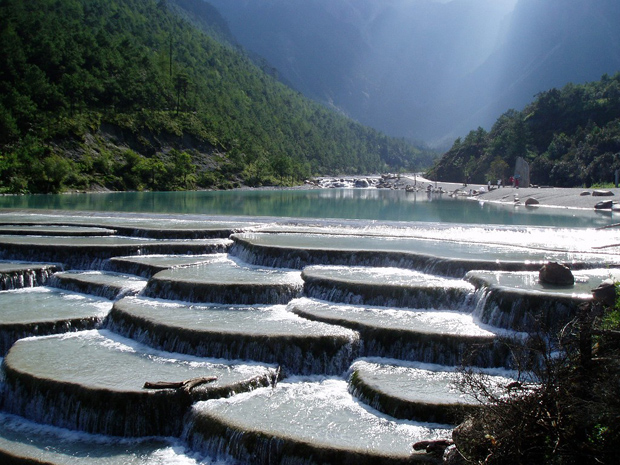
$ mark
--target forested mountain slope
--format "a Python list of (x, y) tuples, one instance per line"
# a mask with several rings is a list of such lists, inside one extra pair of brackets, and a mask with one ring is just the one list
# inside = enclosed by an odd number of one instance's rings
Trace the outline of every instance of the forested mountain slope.
[(66, 187), (84, 189), (100, 186), (112, 189), (176, 189), (230, 185), (241, 182), (252, 185), (296, 182), (311, 174), (346, 172), (374, 172), (387, 169), (415, 169), (428, 162), (417, 149), (352, 121), (302, 97), (260, 70), (235, 46), (226, 25), (214, 10), (200, 0), (28, 0), (1, 0), (0, 5), (0, 123), (0, 192), (57, 192)]
[(569, 84), (560, 89), (554, 89), (538, 94), (535, 100), (520, 111), (511, 110), (502, 115), (488, 132), (482, 128), (472, 131), (463, 139), (457, 139), (451, 148), (428, 173), (431, 178), (445, 181), (483, 183), (512, 175), (517, 157), (522, 157), (530, 163), (532, 184), (573, 187), (614, 182), (614, 170), (620, 169), (620, 72), (612, 77), (605, 75), (601, 80), (580, 85)]

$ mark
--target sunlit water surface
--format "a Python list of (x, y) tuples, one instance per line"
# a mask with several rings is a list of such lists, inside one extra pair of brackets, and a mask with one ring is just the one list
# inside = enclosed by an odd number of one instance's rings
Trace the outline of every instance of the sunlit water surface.
[(355, 219), (390, 221), (419, 221), (448, 223), (522, 225), (541, 225), (561, 227), (592, 227), (608, 225), (613, 222), (612, 214), (589, 210), (514, 207), (489, 204), (437, 195), (429, 196), (425, 193), (407, 193), (401, 190), (355, 189), (313, 189), (309, 190), (258, 190), (163, 192), (139, 192), (49, 195), (0, 196), (0, 208), (25, 209), (52, 209), (67, 210), (164, 213), (265, 217)]
[[(123, 223), (152, 228), (242, 228), (250, 232), (243, 235), (269, 245), (312, 247), (362, 248), (386, 250), (413, 248), (451, 257), (462, 255), (496, 259), (516, 256), (520, 259), (576, 258), (608, 260), (608, 254), (617, 254), (620, 241), (617, 229), (595, 230), (619, 221), (612, 214), (586, 210), (513, 207), (385, 190), (331, 189), (327, 190), (275, 190), (255, 191), (83, 194), (0, 197), (0, 209), (34, 209), (27, 214), (8, 212), (2, 218), (5, 223), (31, 216), (35, 222), (51, 210), (95, 212), (76, 219), (76, 223), (111, 224)], [(417, 439), (449, 436), (449, 429), (410, 422), (395, 422), (365, 407), (349, 395), (345, 379), (290, 379), (273, 387), (195, 405), (195, 414), (204, 414), (268, 432), (295, 436), (300, 440), (356, 448), (364, 436), (364, 446), (380, 451), (389, 450), (406, 456)], [(110, 366), (124, 367), (122, 372), (110, 371), (110, 384), (136, 390), (132, 380), (138, 372), (140, 380), (152, 376), (152, 363), (143, 364), (144, 357), (152, 359), (155, 353), (111, 337), (108, 332), (91, 332), (39, 340), (40, 350), (22, 362), (39, 370), (42, 362), (51, 375), (71, 381), (94, 382), (89, 369), (98, 357)], [(319, 316), (394, 329), (410, 328), (445, 334), (490, 337), (497, 333), (477, 323), (472, 315), (454, 311), (434, 312), (423, 309), (408, 311), (322, 302), (303, 298), (291, 304)], [(175, 309), (174, 324), (208, 325), (222, 331), (247, 325), (253, 332), (285, 326), (289, 330), (310, 333), (328, 326), (314, 322), (300, 325), (301, 318), (281, 306), (258, 308), (187, 306), (181, 303), (152, 301), (151, 314)], [(108, 437), (95, 437), (100, 446), (95, 463), (105, 463), (105, 456), (127, 455), (126, 463), (196, 463), (182, 444), (131, 442)], [(198, 267), (167, 272), (177, 278), (195, 278), (197, 272), (215, 281), (243, 281), (260, 274), (260, 282), (287, 277), (298, 282), (298, 273), (249, 267), (222, 255), (203, 261)], [(65, 454), (61, 442), (48, 438), (76, 439), (88, 449), (92, 436), (36, 425), (24, 426), (10, 415), (0, 414), (0, 427), (5, 437), (17, 436), (24, 446)], [(17, 292), (5, 293), (13, 299), (38, 299), (32, 310), (48, 305), (63, 306), (63, 301), (70, 298), (72, 311), (81, 310), (74, 295), (43, 289), (30, 293)], [(185, 356), (180, 364), (157, 355), (155, 362), (161, 376), (171, 371), (176, 379), (203, 372), (208, 363)], [(64, 246), (71, 244), (147, 244), (149, 239), (111, 237), (87, 238), (40, 238), (37, 243)], [(375, 377), (386, 373), (392, 375), (388, 388), (399, 391), (408, 378), (400, 373), (417, 369), (364, 365)], [(526, 285), (531, 274), (506, 275), (489, 273), (500, 285), (513, 278), (512, 286)], [(389, 269), (375, 279), (410, 280), (417, 272)], [(331, 272), (346, 278), (367, 278), (367, 270), (331, 268)], [(69, 353), (84, 360), (66, 366), (57, 341), (70, 347)], [(87, 313), (104, 311), (98, 306), (111, 304), (98, 301), (85, 303)], [(432, 376), (440, 384), (454, 375), (440, 371)], [(470, 286), (434, 276), (440, 285)], [(417, 395), (444, 396), (437, 388)], [(19, 244), (20, 237), (4, 237), (4, 243)], [(257, 320), (249, 319), (261, 311), (268, 317)], [(292, 419), (291, 423), (281, 422), (282, 417)], [(225, 220), (211, 218), (226, 215)]]

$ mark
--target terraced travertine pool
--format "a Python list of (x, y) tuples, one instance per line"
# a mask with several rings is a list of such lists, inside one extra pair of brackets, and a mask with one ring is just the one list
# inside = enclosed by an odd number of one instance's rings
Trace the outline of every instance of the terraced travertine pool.
[[(0, 213), (0, 332), (4, 356), (0, 405), (0, 457), (25, 463), (152, 464), (359, 463), (364, 464), (437, 463), (437, 458), (412, 450), (413, 442), (450, 437), (452, 429), (477, 403), (457, 388), (459, 366), (465, 362), (487, 372), (498, 389), (513, 380), (510, 353), (501, 345), (504, 337), (524, 338), (538, 320), (565, 322), (603, 279), (620, 279), (620, 239), (614, 230), (402, 224), (391, 225), (354, 222), (288, 221), (161, 216), (151, 221), (117, 214)], [(536, 270), (549, 260), (566, 262), (576, 270), (577, 285), (570, 289), (539, 285)]]

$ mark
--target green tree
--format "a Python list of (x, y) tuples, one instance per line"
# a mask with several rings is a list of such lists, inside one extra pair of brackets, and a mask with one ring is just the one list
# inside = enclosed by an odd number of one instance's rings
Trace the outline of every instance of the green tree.
[(502, 180), (506, 179), (507, 176), (510, 171), (510, 167), (506, 161), (499, 156), (494, 158), (489, 167), (489, 169), (487, 172), (487, 179), (493, 182), (499, 179)]
[(293, 171), (293, 164), (292, 160), (288, 157), (283, 155), (278, 157), (273, 160), (271, 165), (273, 171), (280, 179), (280, 184), (285, 185), (284, 179), (292, 177)]
[(173, 180), (173, 184), (176, 188), (185, 189), (191, 187), (195, 182), (195, 166), (193, 165), (191, 155), (187, 152), (181, 152), (177, 150), (171, 151), (173, 167), (172, 172)]

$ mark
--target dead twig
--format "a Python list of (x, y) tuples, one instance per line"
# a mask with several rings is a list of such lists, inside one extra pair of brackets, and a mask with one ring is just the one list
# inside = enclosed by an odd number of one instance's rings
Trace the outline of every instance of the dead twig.
[(203, 384), (213, 382), (217, 380), (217, 377), (200, 377), (178, 382), (168, 382), (164, 381), (154, 382), (145, 382), (143, 388), (146, 389), (158, 390), (159, 389), (174, 389), (182, 391), (188, 394), (195, 388)]

